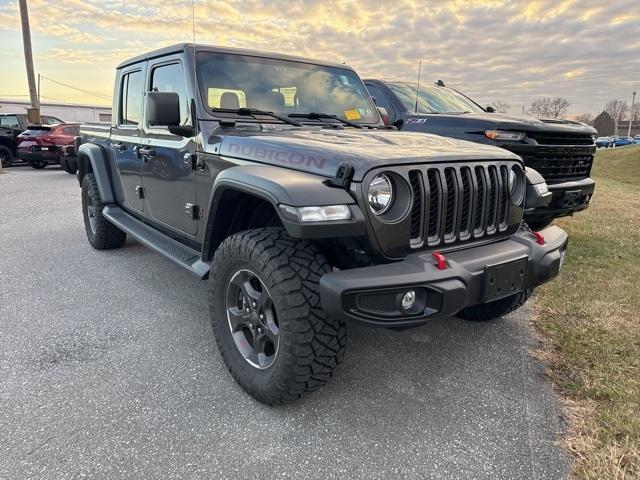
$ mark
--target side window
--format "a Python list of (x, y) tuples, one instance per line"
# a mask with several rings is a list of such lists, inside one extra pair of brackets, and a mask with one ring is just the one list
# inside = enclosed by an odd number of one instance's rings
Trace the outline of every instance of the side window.
[(388, 97), (378, 86), (371, 84), (366, 84), (366, 87), (372, 97), (374, 97), (376, 105), (380, 107), (385, 108), (388, 114), (389, 118), (389, 123), (392, 124), (396, 119), (396, 114), (395, 110), (392, 106), (390, 101)]
[(4, 116), (0, 116), (0, 126), (7, 127), (19, 127), (19, 124), (18, 119), (16, 115), (8, 115)]
[(62, 133), (66, 135), (75, 136), (79, 135), (79, 127), (65, 127), (61, 129)]
[(122, 80), (119, 111), (119, 125), (131, 125), (138, 126), (140, 119), (143, 88), (143, 75), (141, 71), (134, 71), (124, 75)]
[(157, 67), (152, 70), (151, 81), (151, 90), (158, 92), (173, 92), (178, 93), (180, 100), (181, 125), (186, 125), (189, 119), (189, 113), (188, 104), (185, 81), (182, 65), (178, 63), (174, 63)]
[(54, 117), (47, 116), (43, 116), (42, 118), (41, 116), (42, 123), (46, 125), (56, 124), (60, 124), (64, 123), (63, 121)]

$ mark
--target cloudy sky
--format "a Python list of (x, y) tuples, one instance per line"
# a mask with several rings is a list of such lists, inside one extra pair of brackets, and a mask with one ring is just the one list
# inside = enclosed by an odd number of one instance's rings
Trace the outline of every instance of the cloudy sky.
[[(608, 99), (629, 99), (634, 88), (640, 90), (640, 0), (509, 1), (421, 1), (403, 0), (357, 1), (195, 0), (196, 34), (197, 42), (265, 50), (349, 63), (364, 77), (415, 80), (419, 59), (423, 62), (422, 78), (429, 81), (441, 79), (485, 104), (498, 99), (509, 103), (514, 114), (541, 96), (565, 96), (571, 103), (570, 114), (599, 111)], [(43, 76), (41, 90), (42, 100), (110, 104), (114, 66), (127, 57), (170, 44), (192, 39), (192, 0), (29, 0), (35, 67)], [(17, 0), (0, 0), (0, 98), (28, 99)], [(53, 81), (77, 87), (84, 91), (70, 89)]]

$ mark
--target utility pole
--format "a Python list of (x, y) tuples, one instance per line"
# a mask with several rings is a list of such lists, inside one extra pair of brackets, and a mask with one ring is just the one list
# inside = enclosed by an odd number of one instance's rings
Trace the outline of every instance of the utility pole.
[(27, 0), (19, 0), (22, 28), (25, 62), (26, 66), (31, 106), (27, 111), (28, 121), (34, 123), (40, 124), (40, 105), (36, 85), (34, 71), (31, 40), (28, 12)]
[(631, 136), (631, 130), (633, 118), (634, 102), (635, 104), (636, 91), (633, 92), (631, 108), (629, 114), (629, 119), (628, 132), (627, 136)]

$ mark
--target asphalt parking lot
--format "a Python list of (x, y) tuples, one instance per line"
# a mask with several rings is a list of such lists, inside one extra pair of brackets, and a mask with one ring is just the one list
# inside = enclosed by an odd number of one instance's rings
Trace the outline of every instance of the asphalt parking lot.
[(565, 477), (569, 460), (555, 442), (563, 427), (559, 406), (539, 364), (529, 354), (538, 344), (528, 324), (528, 309), (492, 323), (478, 324), (451, 318), (401, 333), (350, 326), (347, 355), (335, 378), (323, 389), (286, 408), (270, 408), (257, 403), (241, 391), (226, 370), (215, 347), (207, 312), (207, 285), (132, 240), (120, 250), (97, 252), (86, 242), (80, 207), (80, 192), (76, 179), (54, 166), (40, 172), (27, 167), (13, 167), (0, 180), (0, 478), (23, 479), (101, 478), (332, 479), (556, 479)]

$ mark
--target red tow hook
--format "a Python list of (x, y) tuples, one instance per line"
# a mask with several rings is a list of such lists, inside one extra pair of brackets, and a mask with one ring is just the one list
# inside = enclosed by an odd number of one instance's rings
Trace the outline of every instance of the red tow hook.
[(540, 245), (545, 245), (545, 243), (546, 243), (543, 235), (539, 232), (537, 232), (533, 231), (532, 234), (533, 234), (535, 238), (537, 243)]
[(436, 260), (437, 261), (436, 268), (440, 270), (445, 270), (447, 267), (445, 257), (439, 252), (433, 252), (432, 255)]

